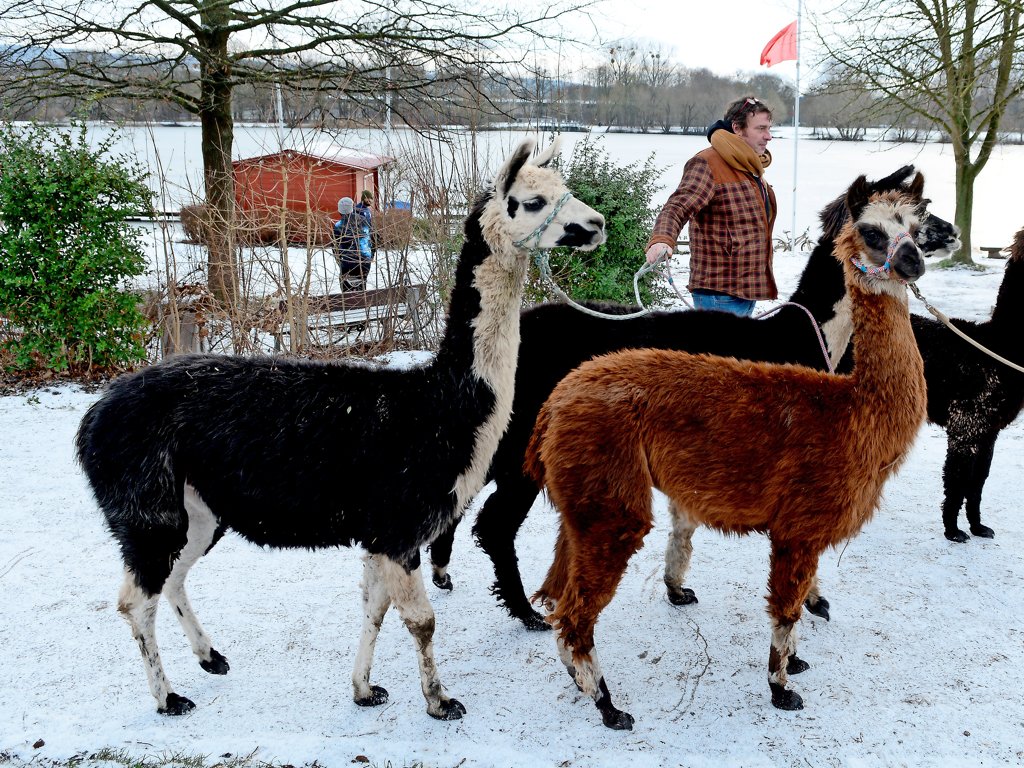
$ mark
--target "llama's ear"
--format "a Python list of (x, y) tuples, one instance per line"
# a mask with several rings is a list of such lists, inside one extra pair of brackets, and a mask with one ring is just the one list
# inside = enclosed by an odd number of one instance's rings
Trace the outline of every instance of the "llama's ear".
[(857, 221), (868, 202), (871, 192), (865, 176), (861, 175), (854, 182), (847, 191), (846, 202), (847, 207), (853, 220)]
[(529, 158), (535, 147), (536, 143), (533, 139), (526, 139), (515, 149), (513, 153), (506, 161), (495, 177), (495, 189), (499, 191), (502, 197), (507, 196), (520, 170)]
[(553, 159), (560, 154), (561, 139), (560, 134), (554, 137), (548, 148), (532, 161), (534, 165), (541, 167), (547, 167)]
[(923, 197), (924, 181), (924, 177), (922, 173), (918, 172), (907, 188), (907, 193), (914, 198), (914, 200), (919, 202)]
[(914, 165), (909, 164), (900, 168), (891, 174), (875, 181), (872, 185), (873, 191), (888, 191), (899, 190), (915, 171)]

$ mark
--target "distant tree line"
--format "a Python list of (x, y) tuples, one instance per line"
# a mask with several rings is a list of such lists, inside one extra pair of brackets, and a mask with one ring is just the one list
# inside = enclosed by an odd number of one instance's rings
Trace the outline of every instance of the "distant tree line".
[[(231, 109), (236, 122), (277, 122), (279, 107), (285, 124), (331, 128), (381, 126), (388, 122), (415, 127), (461, 125), (483, 129), (514, 123), (553, 127), (602, 125), (616, 130), (646, 133), (702, 133), (709, 124), (720, 118), (725, 104), (739, 95), (750, 93), (764, 99), (773, 109), (776, 124), (792, 124), (795, 92), (792, 84), (769, 72), (720, 75), (703, 68), (689, 69), (675, 63), (658, 49), (625, 46), (608, 50), (606, 61), (572, 78), (538, 67), (528, 76), (513, 76), (467, 67), (459, 78), (449, 77), (414, 92), (388, 95), (383, 72), (379, 91), (351, 93), (311, 81), (300, 84), (246, 83), (234, 88)], [(886, 110), (882, 97), (833, 72), (827, 80), (814, 84), (801, 99), (801, 124), (835, 140), (861, 140), (869, 130), (883, 126), (886, 138), (895, 141), (945, 140), (924, 118), (895, 109)], [(193, 121), (195, 116), (174, 101), (163, 99), (60, 96), (13, 105), (0, 100), (0, 119), (64, 122), (70, 119), (169, 123)], [(1003, 120), (1004, 141), (1024, 141), (1024, 99), (1010, 101)], [(0, 69), (0, 91), (19, 77), (17, 67), (9, 65)], [(430, 81), (430, 73), (420, 72), (417, 77)]]

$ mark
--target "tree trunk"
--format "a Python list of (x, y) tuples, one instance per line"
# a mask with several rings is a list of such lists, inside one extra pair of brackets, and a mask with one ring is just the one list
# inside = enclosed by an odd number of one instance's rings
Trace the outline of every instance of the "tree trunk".
[(971, 231), (973, 215), (973, 198), (976, 170), (967, 157), (962, 157), (957, 154), (956, 161), (955, 196), (956, 203), (955, 214), (955, 224), (960, 228), (961, 246), (959, 251), (952, 256), (952, 262), (960, 264), (973, 265)]
[(238, 274), (235, 256), (235, 215), (233, 174), (232, 170), (233, 118), (231, 110), (232, 85), (230, 64), (227, 52), (228, 34), (217, 23), (227, 21), (228, 4), (211, 3), (203, 15), (204, 24), (210, 30), (204, 48), (210, 55), (201, 62), (200, 107), (199, 112), (207, 210), (210, 218), (208, 253), (208, 282), (211, 292), (222, 305), (234, 308), (238, 299)]

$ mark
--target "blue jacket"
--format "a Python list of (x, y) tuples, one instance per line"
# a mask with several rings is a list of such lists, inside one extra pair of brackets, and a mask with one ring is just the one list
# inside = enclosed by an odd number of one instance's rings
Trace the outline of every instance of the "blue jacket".
[(371, 231), (369, 217), (358, 209), (349, 214), (344, 215), (333, 225), (335, 254), (340, 259), (346, 261), (358, 261), (369, 262), (372, 258), (370, 239)]

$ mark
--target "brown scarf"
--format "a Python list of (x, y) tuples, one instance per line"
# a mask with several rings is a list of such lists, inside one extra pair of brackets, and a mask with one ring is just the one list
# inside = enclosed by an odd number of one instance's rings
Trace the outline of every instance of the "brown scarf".
[(765, 169), (771, 164), (771, 155), (767, 148), (762, 155), (758, 156), (750, 146), (740, 137), (725, 130), (715, 130), (710, 139), (712, 146), (729, 165), (742, 172), (749, 173), (759, 178), (763, 176)]

